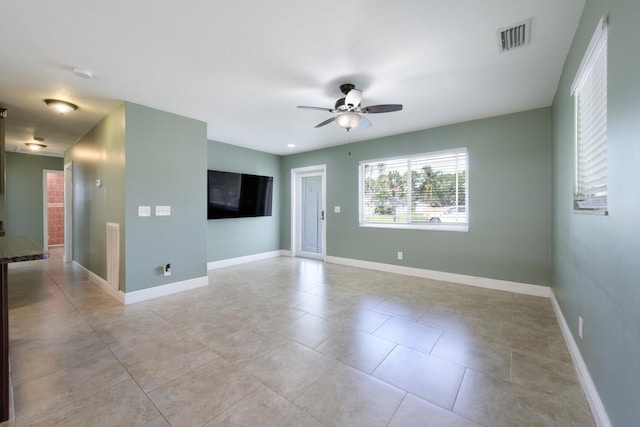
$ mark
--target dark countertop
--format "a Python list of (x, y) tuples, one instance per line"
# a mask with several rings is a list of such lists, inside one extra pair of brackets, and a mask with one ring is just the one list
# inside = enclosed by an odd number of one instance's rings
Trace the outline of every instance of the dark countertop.
[(23, 237), (0, 237), (0, 264), (43, 259), (49, 258), (49, 254), (44, 249), (31, 239)]

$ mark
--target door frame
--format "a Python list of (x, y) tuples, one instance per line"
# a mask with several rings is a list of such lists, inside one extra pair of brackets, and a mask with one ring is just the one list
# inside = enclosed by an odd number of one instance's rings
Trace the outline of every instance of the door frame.
[(64, 249), (63, 262), (73, 262), (73, 166), (73, 162), (70, 161), (64, 164)]
[(291, 169), (291, 252), (294, 257), (299, 256), (303, 253), (301, 249), (301, 203), (302, 199), (301, 194), (302, 182), (302, 178), (312, 176), (321, 176), (322, 196), (322, 209), (325, 214), (322, 222), (321, 239), (322, 252), (316, 257), (324, 261), (326, 257), (326, 231), (327, 227), (326, 190), (326, 164)]

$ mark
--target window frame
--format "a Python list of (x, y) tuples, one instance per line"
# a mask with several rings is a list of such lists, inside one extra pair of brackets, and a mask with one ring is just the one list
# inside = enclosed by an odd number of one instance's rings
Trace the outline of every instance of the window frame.
[(571, 87), (571, 95), (574, 99), (574, 179), (573, 202), (573, 213), (583, 214), (608, 215), (609, 208), (608, 195), (608, 172), (606, 167), (604, 173), (599, 176), (605, 180), (605, 187), (604, 196), (597, 196), (592, 199), (600, 199), (590, 203), (586, 200), (581, 200), (580, 195), (585, 190), (582, 186), (580, 164), (582, 147), (580, 112), (580, 96), (584, 85), (592, 75), (596, 65), (601, 56), (605, 54), (604, 75), (605, 90), (604, 108), (604, 121), (603, 129), (605, 133), (604, 142), (595, 144), (602, 152), (603, 160), (606, 165), (608, 144), (607, 128), (608, 124), (608, 62), (608, 33), (607, 16), (602, 16), (586, 50)]
[[(407, 155), (364, 160), (359, 162), (358, 171), (358, 213), (359, 227), (368, 228), (403, 229), (448, 231), (469, 232), (469, 153), (466, 146), (451, 149)], [(466, 213), (466, 223), (433, 223), (429, 222), (421, 223), (384, 223), (364, 222), (365, 180), (364, 171), (365, 165), (370, 164), (389, 162), (395, 162), (406, 159), (408, 176), (411, 176), (411, 160), (418, 160), (423, 161), (426, 159), (446, 155), (460, 155), (465, 154), (465, 162), (464, 166), (465, 176), (464, 189), (465, 203), (457, 205), (464, 208)], [(411, 183), (409, 180), (407, 187), (407, 192), (408, 210), (410, 211), (411, 203)], [(459, 188), (458, 183), (455, 188)]]

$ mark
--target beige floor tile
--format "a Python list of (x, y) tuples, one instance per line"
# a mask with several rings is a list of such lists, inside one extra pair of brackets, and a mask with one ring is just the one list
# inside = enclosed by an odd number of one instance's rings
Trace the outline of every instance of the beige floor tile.
[(418, 320), (425, 312), (426, 308), (422, 305), (414, 303), (409, 300), (402, 298), (390, 298), (381, 303), (374, 308), (375, 311), (412, 320)]
[(449, 332), (444, 332), (434, 347), (430, 354), (436, 357), (495, 376), (509, 381), (511, 354), (511, 348), (507, 343), (494, 341), (490, 342), (470, 337)]
[(508, 293), (297, 258), (282, 257), (210, 271), (210, 286), (124, 307), (87, 280), (87, 275), (61, 262), (62, 251), (53, 250), (51, 259), (10, 265), (10, 339), (18, 425), (143, 425), (154, 427), (189, 425), (374, 425), (391, 420), (388, 426), (407, 425), (567, 425), (594, 426), (593, 416), (576, 381), (572, 362), (548, 299)]
[(561, 399), (551, 394), (530, 390), (515, 384), (468, 369), (466, 373), (453, 409), (453, 412), (482, 425), (499, 426), (559, 426), (570, 425), (570, 419)]
[(392, 317), (363, 307), (359, 305), (353, 305), (341, 311), (329, 319), (328, 319), (332, 324), (339, 325), (339, 329), (346, 326), (367, 333), (372, 333), (388, 320)]
[(170, 424), (175, 427), (184, 426), (202, 425), (211, 420), (228, 408), (245, 397), (261, 385), (251, 376), (238, 370), (229, 362), (219, 358), (202, 367), (166, 383), (147, 394)]
[(451, 409), (456, 398), (463, 376), (465, 368), (447, 361), (398, 345), (373, 373), (373, 376), (438, 405), (446, 409)]
[(388, 355), (395, 348), (396, 344), (380, 338), (354, 330), (345, 330), (333, 336), (315, 349), (328, 356), (332, 357), (345, 364), (367, 373), (373, 372), (377, 367)]
[(163, 416), (158, 416), (152, 420), (142, 426), (143, 427), (171, 427), (171, 426), (166, 420)]
[(335, 360), (316, 351), (294, 342), (289, 342), (278, 349), (256, 360), (245, 368), (245, 371), (251, 374), (275, 391), (291, 401), (297, 397), (309, 386), (318, 380), (332, 367), (336, 364)]
[(288, 339), (276, 333), (269, 331), (260, 331), (252, 329), (245, 329), (224, 335), (208, 343), (208, 347), (227, 360), (239, 366), (244, 366), (261, 357), (279, 348), (287, 343)]
[(411, 394), (407, 394), (391, 420), (387, 426), (390, 427), (476, 427), (479, 425), (463, 418), (458, 415), (417, 397)]
[(288, 338), (311, 348), (314, 348), (336, 333), (335, 325), (325, 319), (309, 314), (307, 314), (295, 320), (288, 321), (275, 331)]
[(84, 427), (88, 425), (98, 425), (106, 427), (135, 426), (147, 425), (150, 421), (158, 418), (160, 414), (153, 404), (142, 390), (130, 378), (115, 384), (85, 399), (70, 405), (53, 409), (38, 420), (28, 421), (28, 423), (19, 422), (17, 425), (42, 426)]
[(30, 420), (39, 419), (52, 410), (77, 403), (92, 395), (130, 378), (125, 370), (115, 357), (105, 357), (100, 355), (87, 360), (82, 364), (58, 371), (50, 374), (15, 386), (14, 393), (16, 420), (23, 425), (29, 425)]
[(259, 426), (322, 427), (321, 423), (303, 410), (262, 384), (250, 394), (235, 404), (203, 427)]
[(49, 338), (41, 338), (29, 340), (12, 340), (10, 344), (12, 377), (15, 386), (31, 380), (48, 375), (61, 370), (71, 368), (83, 364), (88, 360), (113, 357), (109, 349), (95, 333), (87, 333)]
[(386, 425), (397, 408), (405, 394), (405, 392), (382, 381), (376, 379), (357, 370), (341, 365), (336, 365), (319, 380), (308, 388), (293, 402), (327, 425), (338, 426), (358, 426), (369, 427)]
[(534, 355), (513, 351), (512, 355), (511, 382), (522, 386), (529, 389), (550, 393), (579, 403), (584, 401), (585, 397), (579, 384), (577, 376), (571, 365), (568, 365), (564, 362), (551, 359), (538, 357)]
[(379, 337), (410, 348), (427, 353), (431, 351), (443, 332), (443, 330), (410, 320), (392, 317), (375, 331), (374, 335)]
[(120, 346), (114, 352), (130, 374), (141, 388), (146, 392), (152, 391), (159, 386), (173, 379), (177, 378), (221, 357), (193, 338), (186, 335), (180, 339), (168, 342), (160, 340), (154, 341), (147, 341), (137, 345), (129, 346)]

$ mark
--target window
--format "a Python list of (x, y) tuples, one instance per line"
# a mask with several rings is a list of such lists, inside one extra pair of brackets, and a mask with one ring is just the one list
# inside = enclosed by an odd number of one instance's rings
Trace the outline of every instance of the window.
[(360, 226), (433, 229), (461, 231), (468, 231), (468, 208), (467, 151), (465, 147), (457, 149), (416, 155), (408, 157), (364, 161), (360, 163)]
[(607, 210), (607, 20), (603, 17), (600, 22), (583, 59), (571, 90), (575, 100), (576, 142), (574, 209), (582, 212), (606, 214)]

